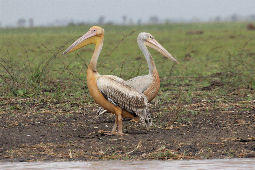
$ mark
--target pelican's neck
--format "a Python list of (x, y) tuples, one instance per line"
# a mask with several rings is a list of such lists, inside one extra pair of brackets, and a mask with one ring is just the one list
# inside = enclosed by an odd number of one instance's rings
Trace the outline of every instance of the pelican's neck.
[(99, 39), (98, 40), (95, 46), (94, 52), (89, 64), (89, 68), (93, 70), (91, 71), (97, 72), (97, 67), (96, 69), (97, 63), (97, 61), (103, 46), (103, 43), (104, 37), (102, 37)]
[(149, 70), (149, 74), (152, 74), (154, 70), (155, 68), (156, 70), (156, 67), (153, 60), (151, 55), (149, 51), (145, 45), (142, 40), (138, 39), (138, 45), (140, 49), (144, 55), (148, 65)]

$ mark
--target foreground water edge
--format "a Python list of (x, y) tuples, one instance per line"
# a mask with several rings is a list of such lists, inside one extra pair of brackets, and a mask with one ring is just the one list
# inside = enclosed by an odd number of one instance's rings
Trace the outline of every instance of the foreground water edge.
[(201, 160), (174, 160), (164, 161), (154, 160), (132, 161), (115, 161), (117, 160), (111, 161), (81, 161), (59, 162), (0, 162), (0, 169), (6, 170), (13, 169), (198, 169), (196, 168), (203, 169), (255, 169), (255, 158), (251, 158), (249, 159), (223, 159)]

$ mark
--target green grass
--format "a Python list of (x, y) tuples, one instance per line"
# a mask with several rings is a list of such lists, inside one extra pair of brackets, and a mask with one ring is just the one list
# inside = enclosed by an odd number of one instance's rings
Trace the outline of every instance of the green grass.
[[(208, 23), (198, 24), (180, 24), (158, 25), (134, 26), (112, 26), (108, 25), (104, 26), (105, 32), (105, 37), (104, 46), (98, 62), (98, 71), (102, 74), (110, 74), (119, 76), (126, 79), (139, 75), (147, 74), (148, 70), (146, 62), (136, 43), (136, 38), (140, 31), (149, 32), (172, 54), (177, 58), (180, 64), (176, 65), (172, 62), (167, 60), (156, 51), (150, 50), (157, 66), (161, 79), (161, 90), (164, 92), (171, 90), (176, 96), (180, 90), (185, 92), (185, 94), (180, 94), (183, 101), (190, 102), (195, 99), (193, 92), (209, 86), (215, 81), (221, 82), (223, 85), (209, 92), (209, 96), (224, 95), (234, 89), (255, 88), (255, 31), (246, 30), (246, 23)], [(49, 97), (57, 101), (72, 98), (81, 98), (91, 103), (91, 98), (83, 97), (88, 95), (88, 91), (86, 87), (86, 67), (92, 55), (94, 47), (92, 45), (84, 48), (76, 52), (63, 56), (62, 53), (70, 44), (89, 29), (89, 26), (71, 26), (67, 27), (41, 28), (34, 28), (0, 29), (0, 93), (5, 96), (37, 97), (35, 96)], [(194, 30), (202, 30), (204, 34), (187, 34), (187, 32)], [(254, 100), (253, 96), (249, 95), (246, 100)]]

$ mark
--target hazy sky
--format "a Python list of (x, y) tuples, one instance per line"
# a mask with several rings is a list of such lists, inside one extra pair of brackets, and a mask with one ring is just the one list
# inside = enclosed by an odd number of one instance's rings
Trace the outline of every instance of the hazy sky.
[(133, 19), (135, 22), (139, 19), (146, 21), (151, 16), (157, 16), (161, 19), (183, 19), (188, 20), (197, 17), (204, 20), (217, 16), (225, 17), (234, 14), (245, 15), (255, 14), (255, 0), (0, 0), (0, 21), (2, 26), (9, 25), (16, 25), (18, 18), (33, 18), (36, 25), (44, 25), (50, 23), (52, 23), (57, 20), (91, 21), (93, 22), (97, 21), (100, 16), (105, 16), (107, 21), (122, 22), (122, 16), (126, 16)]

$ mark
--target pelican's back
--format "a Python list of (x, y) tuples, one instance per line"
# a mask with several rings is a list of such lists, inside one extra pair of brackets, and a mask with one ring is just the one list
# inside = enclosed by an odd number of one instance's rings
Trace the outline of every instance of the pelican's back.
[(148, 89), (151, 84), (152, 84), (153, 80), (153, 79), (152, 75), (148, 74), (150, 75), (138, 76), (133, 78), (126, 81), (127, 84), (135, 88), (138, 92), (142, 93), (147, 89)]
[(150, 114), (147, 110), (148, 110), (148, 101), (145, 95), (142, 93), (138, 91), (133, 87), (129, 85), (122, 79), (116, 76), (109, 75), (105, 75), (103, 76), (99, 76), (97, 79), (97, 84), (98, 88), (102, 94), (103, 94), (106, 99), (115, 105), (129, 112), (134, 113), (140, 117), (141, 121), (147, 124), (147, 122), (151, 123), (151, 119)]

